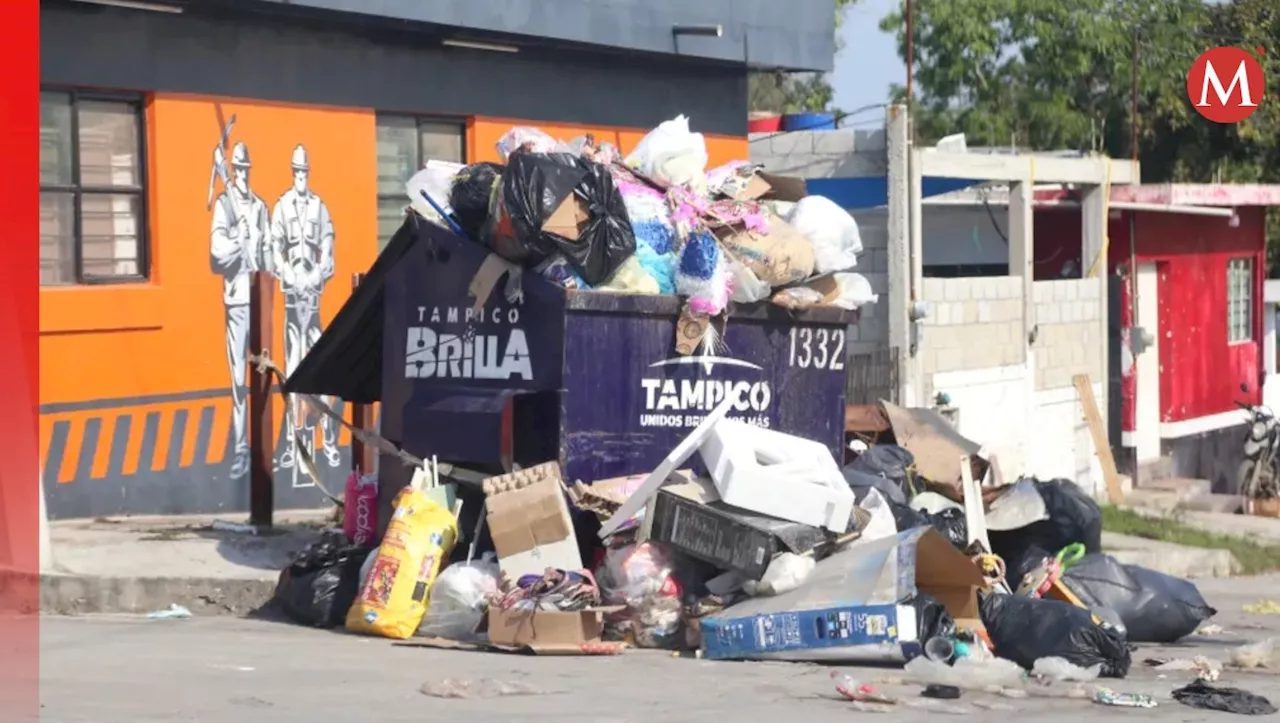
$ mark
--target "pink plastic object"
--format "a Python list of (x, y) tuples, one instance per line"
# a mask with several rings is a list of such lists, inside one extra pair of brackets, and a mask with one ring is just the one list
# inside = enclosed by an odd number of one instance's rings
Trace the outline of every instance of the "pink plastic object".
[(344, 534), (354, 545), (373, 545), (378, 525), (378, 488), (376, 475), (371, 474), (362, 476), (353, 470), (346, 482), (344, 512)]

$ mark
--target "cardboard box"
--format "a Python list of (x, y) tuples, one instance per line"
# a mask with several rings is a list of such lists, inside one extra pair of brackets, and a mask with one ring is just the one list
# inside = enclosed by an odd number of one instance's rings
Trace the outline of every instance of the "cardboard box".
[(502, 572), (514, 577), (529, 574), (541, 575), (547, 567), (576, 571), (583, 567), (574, 527), (561, 485), (561, 476), (558, 463), (551, 462), (514, 473), (485, 480), (487, 522)]
[(920, 654), (922, 649), (917, 612), (911, 601), (920, 592), (927, 593), (944, 606), (960, 627), (983, 633), (976, 594), (986, 583), (975, 564), (930, 526), (855, 545), (820, 562), (802, 587), (775, 597), (751, 599), (701, 621), (704, 657), (710, 659), (741, 659), (902, 662)]
[(651, 505), (645, 520), (647, 539), (667, 544), (690, 556), (756, 580), (762, 577), (774, 555), (786, 551), (801, 553), (824, 541), (823, 532), (816, 528), (754, 514), (723, 504), (710, 481), (704, 479), (662, 488)]
[(618, 647), (602, 641), (604, 617), (617, 608), (597, 608), (574, 612), (513, 610), (491, 608), (488, 614), (488, 633), (491, 644), (499, 647), (524, 649), (541, 654), (603, 654), (608, 646)]

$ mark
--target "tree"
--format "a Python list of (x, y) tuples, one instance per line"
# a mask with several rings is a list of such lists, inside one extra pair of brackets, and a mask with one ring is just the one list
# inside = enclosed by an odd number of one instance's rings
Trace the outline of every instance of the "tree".
[[(808, 73), (787, 73), (779, 71), (755, 72), (749, 75), (749, 108), (753, 111), (764, 111), (777, 113), (816, 112), (828, 110), (835, 94), (824, 74)], [(840, 50), (839, 30), (842, 25), (845, 9), (856, 4), (859, 0), (835, 0), (835, 18), (837, 54)]]

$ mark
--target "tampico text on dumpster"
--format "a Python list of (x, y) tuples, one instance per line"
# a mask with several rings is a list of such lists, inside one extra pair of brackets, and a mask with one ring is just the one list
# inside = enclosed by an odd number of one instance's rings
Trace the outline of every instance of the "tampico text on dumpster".
[[(427, 325), (407, 327), (406, 377), (419, 379), (448, 378), (495, 380), (519, 379), (527, 381), (534, 379), (527, 337), (524, 330), (516, 326), (520, 317), (518, 308), (418, 307), (418, 322)], [(484, 325), (485, 334), (477, 330), (478, 325)], [(456, 327), (446, 332), (441, 326)]]
[(639, 419), (641, 427), (696, 427), (710, 411), (729, 395), (736, 395), (737, 399), (728, 417), (761, 427), (770, 428), (769, 410), (773, 395), (769, 383), (698, 378), (694, 379), (680, 379), (642, 378), (640, 382), (644, 397), (644, 411)]

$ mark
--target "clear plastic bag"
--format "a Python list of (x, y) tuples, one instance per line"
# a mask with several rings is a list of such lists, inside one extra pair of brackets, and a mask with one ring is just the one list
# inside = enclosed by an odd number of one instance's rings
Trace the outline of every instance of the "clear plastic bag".
[(673, 119), (662, 123), (647, 134), (625, 160), (626, 165), (636, 169), (659, 184), (705, 186), (708, 155), (703, 134), (690, 132), (688, 117), (681, 115)]
[(451, 197), (455, 179), (465, 168), (464, 164), (435, 160), (429, 160), (424, 167), (412, 176), (406, 183), (406, 191), (411, 206), (422, 217), (437, 223), (443, 222), (439, 214), (423, 196), (424, 190), (430, 197), (445, 213), (452, 214)]
[(760, 280), (750, 269), (740, 262), (734, 261), (729, 263), (729, 271), (732, 279), (731, 300), (736, 303), (753, 303), (767, 300), (772, 292), (771, 286)]
[(612, 638), (631, 639), (637, 647), (666, 647), (679, 642), (681, 630), (681, 591), (673, 575), (672, 563), (666, 551), (658, 545), (646, 542), (609, 549), (595, 575), (605, 605), (623, 605), (625, 610), (608, 618), (606, 634)]
[(862, 252), (862, 242), (856, 220), (836, 203), (823, 196), (808, 196), (798, 201), (787, 221), (813, 245), (815, 272), (820, 274), (851, 269), (857, 264), (857, 254)]
[(872, 289), (870, 282), (866, 277), (858, 273), (836, 273), (832, 276), (838, 288), (837, 295), (829, 304), (848, 310), (855, 310), (866, 304), (878, 302), (878, 296)]
[(483, 618), (491, 596), (496, 595), (499, 589), (500, 569), (492, 553), (487, 553), (482, 560), (452, 564), (440, 573), (430, 591), (427, 612), (416, 633), (419, 637), (437, 637), (455, 640), (465, 640), (472, 637)]

